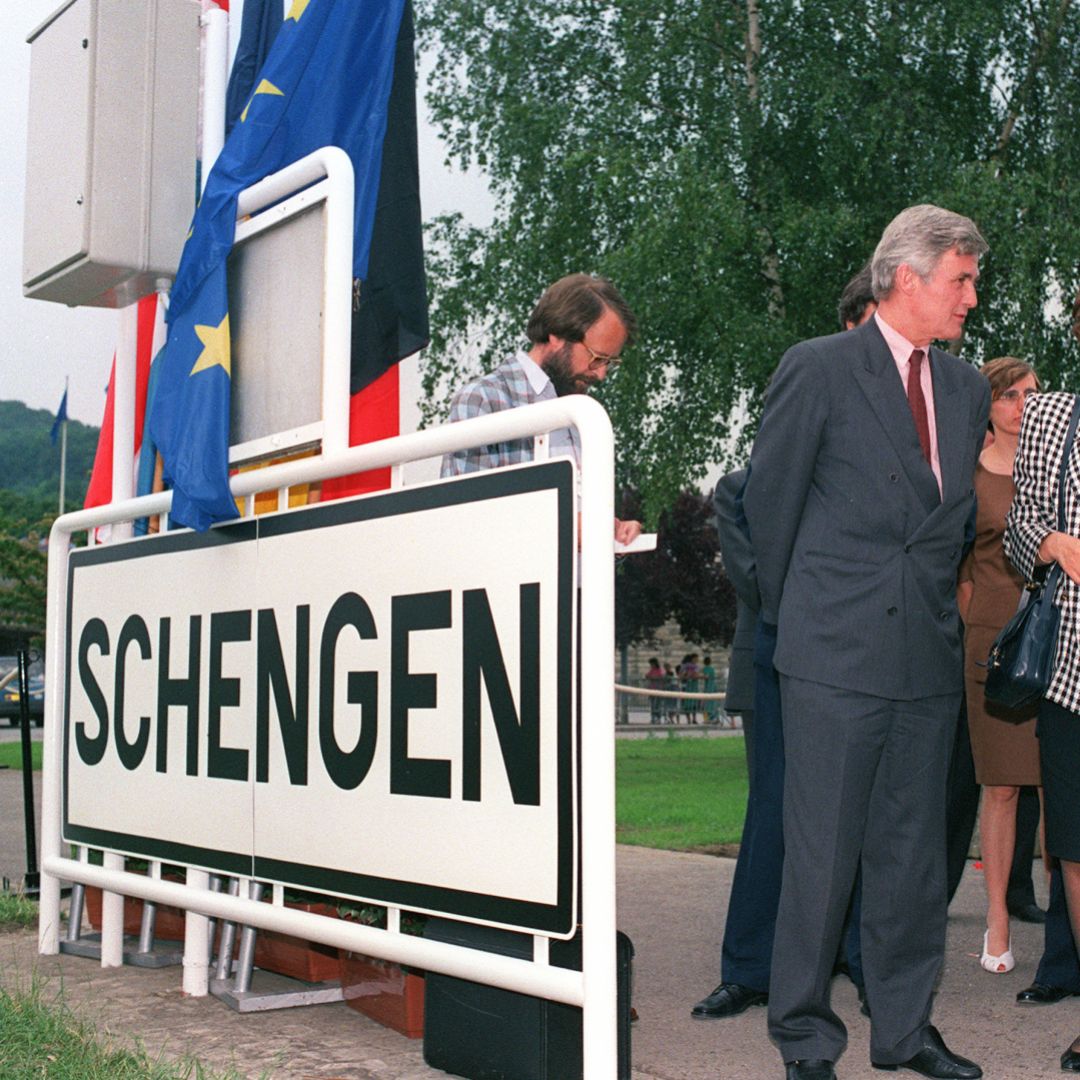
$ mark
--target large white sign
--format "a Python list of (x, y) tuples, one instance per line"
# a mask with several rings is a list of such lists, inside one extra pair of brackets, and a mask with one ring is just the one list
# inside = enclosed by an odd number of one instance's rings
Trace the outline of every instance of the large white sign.
[(64, 840), (313, 890), (564, 936), (576, 923), (575, 742), (573, 728), (576, 521), (573, 466), (558, 460), (244, 521), (202, 534), (179, 533), (72, 553), (68, 596), (68, 682), (64, 756)]

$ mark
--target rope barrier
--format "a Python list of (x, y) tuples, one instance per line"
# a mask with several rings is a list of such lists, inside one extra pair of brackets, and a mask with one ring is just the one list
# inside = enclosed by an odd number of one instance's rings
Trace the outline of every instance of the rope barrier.
[(675, 691), (628, 686), (616, 683), (614, 687), (616, 691), (639, 696), (712, 701), (723, 703), (726, 698), (726, 693), (697, 691), (688, 689)]

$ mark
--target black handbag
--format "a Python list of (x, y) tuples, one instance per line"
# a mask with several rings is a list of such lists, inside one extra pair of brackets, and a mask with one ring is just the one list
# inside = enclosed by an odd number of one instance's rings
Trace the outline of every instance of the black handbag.
[(988, 701), (1010, 708), (1019, 708), (1036, 702), (1046, 691), (1053, 676), (1056, 662), (1059, 612), (1053, 601), (1061, 570), (1056, 564), (1041, 584), (1029, 583), (1018, 610), (1001, 631), (992, 646), (988, 657), (985, 696)]
[[(1061, 575), (1061, 568), (1056, 562), (1040, 583), (1028, 583), (1017, 611), (997, 636), (988, 655), (985, 694), (988, 701), (1010, 708), (1019, 708), (1035, 703), (1045, 694), (1053, 677), (1056, 664), (1060, 612), (1053, 602)], [(1065, 532), (1064, 495), (1066, 468), (1080, 416), (1080, 397), (1075, 399), (1061, 460), (1058, 488), (1058, 531)]]

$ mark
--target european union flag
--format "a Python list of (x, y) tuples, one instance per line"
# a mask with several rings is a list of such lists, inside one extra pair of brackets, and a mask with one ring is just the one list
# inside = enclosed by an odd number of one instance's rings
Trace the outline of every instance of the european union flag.
[(231, 132), (249, 101), (259, 73), (282, 25), (284, 8), (281, 0), (244, 0), (240, 38), (229, 79), (226, 96), (226, 133)]
[(67, 405), (67, 399), (68, 393), (66, 387), (63, 396), (50, 431), (50, 438), (52, 445), (55, 445), (59, 436), (62, 424), (68, 420)]
[(338, 145), (350, 155), (355, 173), (354, 277), (366, 278), (396, 42), (404, 0), (293, 0), (248, 103), (209, 175), (183, 254), (170, 301), (168, 341), (163, 352), (159, 385), (149, 426), (163, 457), (166, 481), (174, 487), (172, 520), (200, 530), (238, 515), (228, 487), (228, 434), (231, 375), (225, 262), (234, 241), (238, 192), (323, 145)]

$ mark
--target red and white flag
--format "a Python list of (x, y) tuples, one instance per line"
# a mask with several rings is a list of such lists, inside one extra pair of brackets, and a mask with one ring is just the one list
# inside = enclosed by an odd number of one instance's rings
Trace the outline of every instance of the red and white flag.
[[(147, 388), (151, 362), (164, 340), (165, 331), (164, 314), (156, 294), (152, 294), (141, 299), (138, 303), (134, 345), (136, 360), (135, 415), (133, 442), (129, 456), (125, 449), (124, 459), (134, 473), (143, 435)], [(106, 504), (112, 501), (113, 481), (115, 391), (115, 370), (116, 358), (114, 353), (101, 429), (91, 477), (84, 504), (87, 508)], [(124, 342), (121, 347), (131, 348), (132, 342)]]

